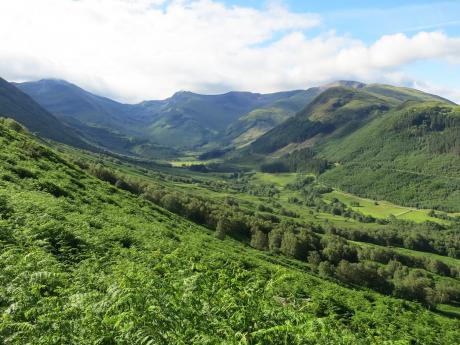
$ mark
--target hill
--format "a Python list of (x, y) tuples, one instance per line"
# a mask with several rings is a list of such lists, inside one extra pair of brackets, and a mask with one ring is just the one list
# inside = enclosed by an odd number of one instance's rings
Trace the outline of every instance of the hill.
[(265, 134), (257, 140), (250, 146), (250, 150), (256, 153), (271, 153), (290, 144), (299, 144), (305, 141), (334, 133), (338, 135), (344, 135), (361, 126), (382, 111), (389, 110), (389, 105), (385, 101), (371, 94), (351, 88), (339, 87), (332, 87), (323, 92), (317, 97), (303, 110), (294, 117), (286, 121)]
[(113, 131), (121, 131), (128, 134), (132, 128), (139, 126), (129, 117), (130, 105), (122, 104), (106, 98), (95, 95), (75, 85), (63, 80), (51, 79), (44, 79), (34, 82), (15, 83), (16, 86), (35, 100), (44, 108), (62, 120), (66, 120), (70, 119), (72, 123), (78, 122), (92, 127), (109, 128)]
[(15, 83), (15, 85), (33, 98), (43, 107), (56, 116), (59, 120), (79, 133), (85, 140), (102, 149), (120, 154), (140, 156), (146, 158), (160, 159), (174, 156), (177, 154), (173, 148), (168, 148), (157, 144), (148, 138), (144, 131), (145, 123), (130, 115), (136, 112), (136, 106), (117, 102), (107, 98), (95, 95), (73, 84), (63, 80), (51, 79), (44, 79), (34, 82)]
[(386, 199), (403, 204), (425, 208), (434, 208), (460, 212), (460, 107), (438, 102), (407, 102), (399, 107), (388, 112), (346, 138), (333, 139), (318, 146), (318, 152), (332, 162), (338, 162), (337, 166), (325, 172), (322, 177), (325, 181), (351, 192), (376, 199)]
[(387, 111), (408, 100), (419, 101), (441, 101), (449, 104), (453, 103), (440, 97), (412, 89), (394, 87), (386, 85), (374, 84), (367, 85), (355, 82), (348, 82), (342, 81), (325, 86), (324, 91), (294, 117), (267, 133), (252, 144), (251, 149), (257, 153), (271, 153), (290, 144), (298, 144), (313, 137), (331, 134), (338, 135), (345, 135), (360, 127), (379, 113)]
[(331, 87), (316, 98), (301, 112), (256, 140), (243, 154), (255, 157), (266, 155), (280, 159), (285, 169), (306, 169), (325, 174), (320, 177), (326, 182), (350, 192), (376, 199), (384, 199), (411, 206), (459, 211), (460, 202), (458, 173), (460, 165), (458, 143), (459, 134), (458, 115), (459, 107), (447, 100), (415, 90), (379, 85), (370, 85), (357, 88)]
[(16, 120), (26, 127), (32, 132), (36, 133), (43, 137), (78, 147), (89, 148), (88, 144), (80, 138), (76, 132), (62, 123), (54, 116), (44, 109), (29, 96), (5, 80), (0, 78), (0, 115), (3, 117), (8, 117)]
[(305, 91), (301, 91), (294, 93), (286, 98), (278, 100), (263, 107), (255, 109), (241, 117), (236, 121), (230, 124), (225, 131), (224, 141), (229, 145), (244, 146), (250, 143), (262, 135), (294, 115), (312, 101), (323, 89), (318, 88), (311, 88)]
[[(347, 288), (308, 273), (300, 264), (254, 250), (231, 239), (217, 240), (207, 229), (185, 220), (153, 204), (147, 196), (139, 197), (127, 192), (121, 182), (107, 183), (91, 175), (75, 164), (36, 142), (34, 138), (16, 131), (17, 126), (7, 121), (0, 121), (1, 156), (0, 195), (0, 310), (2, 317), (0, 340), (6, 344), (42, 343), (47, 344), (85, 343), (122, 344), (213, 344), (232, 343), (349, 344), (364, 343), (368, 344), (420, 342), (424, 344), (454, 344), (458, 338), (459, 321), (437, 314), (415, 303), (383, 296), (372, 291)], [(110, 176), (96, 166), (93, 174), (107, 180)], [(163, 201), (173, 209), (175, 201), (170, 198)]]

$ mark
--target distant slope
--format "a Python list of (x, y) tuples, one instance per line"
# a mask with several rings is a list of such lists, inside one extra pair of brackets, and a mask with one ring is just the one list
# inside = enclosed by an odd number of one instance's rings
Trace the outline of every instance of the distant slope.
[(338, 164), (334, 168), (327, 171), (321, 176), (322, 180), (353, 193), (378, 199), (385, 199), (407, 205), (426, 208), (435, 208), (460, 212), (460, 107), (438, 102), (407, 102), (399, 107), (386, 113), (347, 137), (326, 141), (315, 147), (320, 156)]
[(326, 183), (355, 194), (376, 199), (384, 199), (404, 205), (453, 211), (460, 211), (460, 107), (445, 99), (415, 90), (377, 85), (355, 88), (333, 87), (325, 91), (294, 117), (271, 130), (242, 151), (237, 159), (241, 162), (269, 162), (275, 160), (277, 170), (306, 170), (322, 173), (321, 178)]
[(322, 137), (331, 135), (338, 136), (343, 136), (353, 132), (381, 113), (385, 112), (409, 100), (418, 101), (440, 101), (447, 104), (454, 104), (448, 100), (416, 90), (376, 84), (368, 85), (352, 82), (341, 81), (331, 85), (350, 85), (354, 87), (333, 86), (328, 88), (311, 102), (308, 106), (293, 117), (264, 135), (253, 143), (250, 148), (254, 153), (271, 153), (291, 144), (298, 144), (311, 139), (316, 141)]
[(342, 87), (332, 87), (323, 92), (317, 97), (303, 110), (294, 117), (289, 119), (285, 122), (263, 135), (250, 146), (251, 151), (257, 153), (271, 153), (293, 143), (300, 143), (313, 138), (330, 134), (343, 135), (361, 126), (382, 111), (389, 110), (389, 105), (384, 101), (375, 96), (355, 89)]
[[(229, 144), (232, 140), (243, 133), (245, 129), (239, 130), (240, 126), (236, 124), (240, 118), (255, 110), (273, 107), (279, 109), (299, 109), (299, 102), (305, 105), (308, 101), (308, 92), (299, 90), (299, 91), (282, 92), (270, 94), (261, 94), (245, 92), (231, 92), (220, 95), (201, 95), (189, 92), (180, 92), (163, 101), (151, 101), (140, 103), (144, 109), (138, 112), (143, 121), (149, 123), (148, 132), (157, 142), (167, 145), (179, 145), (185, 147), (195, 147), (211, 143), (216, 145)], [(247, 129), (254, 126), (250, 124)]]
[(88, 144), (78, 137), (75, 131), (65, 125), (38, 104), (29, 96), (5, 80), (0, 77), (0, 116), (12, 118), (25, 126), (31, 131), (43, 137), (78, 147), (89, 148)]
[(381, 84), (370, 84), (363, 87), (363, 90), (367, 91), (367, 92), (387, 97), (387, 101), (394, 103), (396, 99), (396, 101), (404, 102), (409, 100), (422, 101), (438, 101), (445, 102), (451, 104), (456, 104), (448, 100), (439, 96), (423, 92), (419, 90), (409, 88), (401, 87), (397, 87), (389, 85)]
[(128, 132), (134, 127), (139, 126), (128, 116), (132, 106), (116, 102), (107, 98), (98, 96), (86, 91), (79, 87), (66, 81), (53, 79), (45, 79), (34, 82), (17, 83), (16, 86), (29, 95), (43, 107), (55, 115), (63, 119), (71, 119), (82, 123), (88, 126), (97, 127), (108, 128), (114, 131), (119, 131)]
[(145, 123), (135, 119), (131, 114), (135, 112), (136, 106), (117, 102), (107, 98), (95, 95), (73, 84), (62, 80), (50, 79), (45, 79), (34, 82), (17, 83), (15, 85), (33, 98), (45, 108), (67, 125), (76, 131), (89, 142), (103, 149), (123, 154), (134, 154), (150, 158), (157, 158), (170, 157), (176, 154), (173, 149), (166, 148), (155, 144), (144, 134)]
[(241, 117), (229, 126), (225, 131), (225, 139), (231, 144), (239, 146), (243, 146), (248, 144), (294, 115), (314, 99), (323, 90), (319, 88), (311, 88), (305, 91), (299, 91), (292, 94), (285, 98), (278, 100), (263, 107), (255, 109)]

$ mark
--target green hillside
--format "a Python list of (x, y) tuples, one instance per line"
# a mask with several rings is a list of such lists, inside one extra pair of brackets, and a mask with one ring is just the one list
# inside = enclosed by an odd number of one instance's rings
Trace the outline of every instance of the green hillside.
[(319, 88), (311, 88), (303, 92), (296, 93), (288, 98), (277, 101), (267, 107), (256, 109), (239, 118), (238, 121), (234, 122), (226, 129), (225, 134), (224, 142), (238, 147), (245, 146), (294, 115), (312, 101), (322, 90)]
[(31, 97), (21, 91), (13, 85), (0, 78), (0, 116), (14, 119), (24, 125), (32, 132), (39, 134), (40, 136), (64, 143), (79, 147), (89, 148), (89, 145), (80, 138), (75, 131), (65, 125), (35, 102)]
[(337, 166), (322, 175), (323, 180), (353, 193), (377, 199), (387, 199), (403, 204), (424, 208), (435, 208), (453, 211), (460, 211), (460, 107), (443, 103), (427, 102), (419, 103), (409, 102), (386, 114), (348, 137), (325, 142), (317, 150), (331, 162), (339, 162)]
[(381, 85), (370, 85), (357, 88), (334, 87), (325, 91), (301, 112), (265, 134), (240, 153), (234, 156), (237, 162), (267, 162), (266, 171), (294, 171), (299, 170), (322, 173), (321, 180), (330, 185), (354, 194), (380, 200), (386, 200), (412, 207), (440, 209), (446, 211), (460, 211), (460, 204), (459, 107), (444, 99), (415, 90)]
[(409, 88), (399, 87), (395, 87), (390, 85), (380, 84), (370, 84), (363, 87), (363, 89), (367, 92), (386, 97), (389, 102), (393, 102), (398, 101), (403, 102), (408, 100), (421, 101), (439, 101), (454, 104), (454, 103), (446, 99), (436, 95), (426, 93), (419, 90)]
[[(371, 290), (340, 286), (336, 281), (315, 276), (301, 261), (253, 249), (230, 238), (219, 240), (207, 229), (171, 213), (150, 202), (163, 193), (158, 184), (147, 187), (145, 178), (138, 186), (139, 194), (128, 184), (100, 166), (91, 166), (91, 158), (81, 162), (80, 155), (67, 150), (66, 156), (75, 161), (78, 165), (42, 146), (11, 121), (1, 120), (0, 125), (1, 156), (0, 163), (0, 341), (5, 344), (276, 344), (284, 343), (295, 344), (453, 344), (458, 340), (460, 325), (457, 319), (436, 313), (417, 303), (384, 296)], [(173, 198), (164, 195), (161, 202), (173, 211), (177, 204)], [(182, 181), (170, 176), (171, 183)]]
[(251, 145), (250, 150), (256, 153), (270, 153), (282, 148), (292, 143), (301, 143), (308, 139), (333, 133), (340, 135), (344, 135), (358, 128), (378, 114), (378, 113), (389, 109), (389, 105), (385, 101), (365, 92), (350, 88), (340, 87), (332, 87), (322, 93), (317, 97), (303, 110), (294, 117), (276, 127), (257, 140)]

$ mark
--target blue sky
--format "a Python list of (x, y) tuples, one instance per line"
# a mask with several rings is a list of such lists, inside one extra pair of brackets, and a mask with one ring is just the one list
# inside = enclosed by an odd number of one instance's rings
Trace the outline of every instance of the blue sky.
[[(410, 33), (422, 30), (442, 30), (451, 35), (460, 35), (460, 1), (396, 0), (373, 1), (353, 0), (342, 1), (336, 0), (288, 0), (277, 2), (285, 4), (292, 11), (300, 13), (310, 12), (319, 14), (322, 18), (322, 26), (317, 30), (324, 30), (333, 29), (342, 34), (350, 34), (367, 42), (375, 40), (381, 36), (401, 32)], [(225, 3), (229, 5), (246, 6), (262, 9), (270, 3), (262, 0), (226, 0)]]
[(179, 90), (213, 94), (234, 90), (265, 92), (307, 88), (340, 79), (352, 79), (369, 83), (378, 82), (419, 88), (460, 102), (460, 1), (394, 0), (381, 1), (343, 0), (299, 1), (291, 0), (16, 0), (1, 0), (0, 5), (0, 76), (12, 81), (36, 80), (43, 78), (60, 78), (73, 82), (95, 93), (127, 102), (164, 98)]

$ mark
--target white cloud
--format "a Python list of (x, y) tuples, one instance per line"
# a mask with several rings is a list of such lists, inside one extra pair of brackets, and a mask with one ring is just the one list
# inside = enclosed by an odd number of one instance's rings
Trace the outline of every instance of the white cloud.
[(240, 7), (229, 7), (213, 0), (78, 0), (1, 0), (0, 7), (0, 75), (9, 80), (27, 80), (51, 77), (66, 79), (98, 93), (128, 101), (135, 101), (165, 97), (180, 89), (209, 93), (226, 91), (234, 89), (267, 92), (296, 88), (303, 88), (336, 79), (356, 79), (366, 81), (393, 81), (408, 78), (399, 71), (400, 66), (422, 59), (443, 59), (453, 63), (460, 63), (460, 38), (451, 38), (440, 32), (423, 32), (410, 37), (401, 34), (385, 36), (369, 46), (358, 40), (331, 32), (314, 37), (307, 36), (308, 29), (320, 25), (320, 19), (317, 15), (293, 13), (278, 4), (262, 10)]

